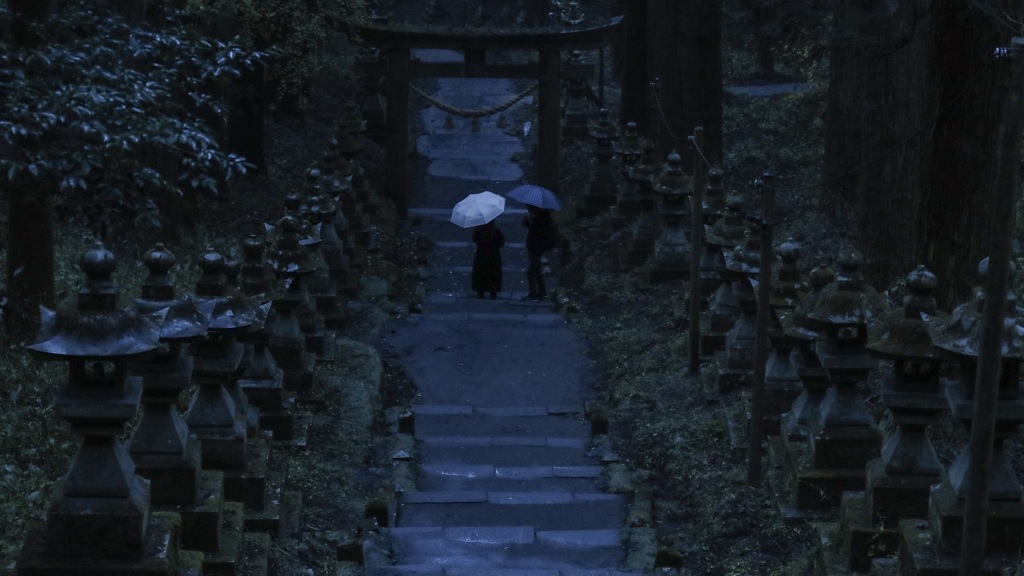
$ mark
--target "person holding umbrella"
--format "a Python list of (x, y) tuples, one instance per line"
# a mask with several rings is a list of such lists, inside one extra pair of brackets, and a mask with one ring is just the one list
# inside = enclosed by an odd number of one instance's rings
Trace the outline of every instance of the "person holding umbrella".
[(543, 187), (530, 184), (524, 184), (509, 191), (506, 195), (526, 205), (528, 213), (522, 223), (527, 229), (526, 247), (528, 258), (527, 278), (529, 290), (527, 298), (533, 301), (539, 301), (545, 299), (547, 295), (542, 269), (542, 260), (544, 253), (558, 246), (558, 232), (552, 217), (552, 211), (561, 209), (561, 202), (554, 193)]
[(538, 301), (545, 299), (547, 295), (542, 268), (542, 259), (545, 252), (557, 247), (557, 234), (550, 210), (544, 209), (528, 204), (527, 209), (528, 214), (523, 220), (523, 225), (527, 228), (526, 247), (528, 258), (527, 278), (529, 290), (528, 299)]
[(451, 221), (460, 227), (473, 229), (472, 240), (476, 246), (471, 275), (471, 289), (477, 293), (478, 298), (483, 298), (485, 292), (489, 294), (491, 299), (495, 299), (502, 288), (502, 262), (500, 249), (505, 243), (505, 236), (493, 221), (504, 211), (505, 199), (489, 191), (485, 191), (468, 196), (453, 207)]

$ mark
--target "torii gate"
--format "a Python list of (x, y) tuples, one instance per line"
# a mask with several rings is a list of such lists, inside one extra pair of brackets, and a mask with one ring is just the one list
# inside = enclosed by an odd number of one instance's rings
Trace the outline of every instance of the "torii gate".
[[(399, 213), (404, 215), (408, 190), (408, 150), (410, 79), (416, 77), (453, 78), (519, 78), (534, 79), (538, 81), (537, 162), (537, 184), (557, 192), (559, 187), (560, 163), (560, 106), (561, 82), (563, 78), (587, 78), (593, 76), (593, 65), (563, 63), (561, 57), (562, 50), (583, 50), (601, 48), (622, 21), (620, 16), (601, 25), (555, 32), (520, 30), (509, 32), (486, 30), (399, 30), (371, 25), (354, 25), (353, 30), (363, 42), (380, 47), (387, 61), (387, 82), (385, 144), (385, 163), (389, 167), (387, 187)], [(445, 49), (463, 52), (464, 62), (446, 62), (430, 63), (411, 58), (411, 50), (420, 48)], [(486, 52), (504, 50), (536, 53), (536, 58), (524, 63), (499, 64), (487, 62)]]

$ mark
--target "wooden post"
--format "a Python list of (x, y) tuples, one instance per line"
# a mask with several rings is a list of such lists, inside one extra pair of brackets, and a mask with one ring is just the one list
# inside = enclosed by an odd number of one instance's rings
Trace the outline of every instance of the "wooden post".
[(1009, 55), (1012, 63), (1007, 91), (1004, 101), (992, 181), (993, 195), (992, 210), (1003, 217), (1003, 224), (994, 227), (999, 232), (993, 236), (986, 283), (986, 302), (982, 317), (982, 335), (977, 366), (972, 425), (969, 443), (970, 455), (966, 480), (966, 494), (960, 562), (960, 576), (976, 575), (984, 564), (988, 506), (988, 476), (991, 466), (998, 400), (1005, 298), (1008, 287), (1018, 163), (1020, 157), (1021, 103), (1024, 98), (1024, 37), (1013, 38)]
[(693, 171), (693, 193), (691, 197), (691, 252), (690, 275), (689, 304), (689, 325), (688, 342), (689, 362), (688, 366), (690, 375), (694, 376), (699, 373), (700, 363), (700, 263), (703, 246), (703, 220), (702, 213), (703, 191), (705, 184), (705, 168), (700, 151), (703, 144), (703, 127), (695, 127), (694, 132), (690, 139), (695, 149)]
[(385, 155), (385, 164), (388, 168), (388, 195), (393, 202), (399, 217), (405, 218), (407, 211), (409, 156), (409, 102), (410, 96), (409, 71), (410, 49), (392, 46), (387, 51), (387, 101), (385, 139), (386, 144)]
[(540, 50), (539, 61), (538, 119), (537, 126), (538, 139), (536, 153), (537, 175), (538, 184), (556, 193), (559, 191), (560, 137), (561, 120), (560, 114), (561, 74), (561, 62), (560, 51), (555, 48), (545, 48)]
[(774, 209), (774, 190), (761, 181), (759, 187), (762, 194), (761, 237), (761, 245), (758, 280), (757, 303), (757, 311), (755, 329), (755, 349), (748, 442), (748, 485), (759, 486), (762, 481), (762, 445), (764, 433), (764, 393), (768, 347), (767, 329), (769, 324), (771, 275), (773, 252), (772, 213)]

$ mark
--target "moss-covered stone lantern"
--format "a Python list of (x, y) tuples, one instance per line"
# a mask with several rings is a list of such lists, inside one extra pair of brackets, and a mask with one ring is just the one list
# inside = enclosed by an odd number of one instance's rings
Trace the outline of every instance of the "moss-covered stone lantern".
[(170, 271), (176, 263), (174, 255), (162, 244), (158, 244), (143, 256), (143, 262), (150, 272), (135, 303), (140, 312), (150, 313), (166, 309), (166, 316), (161, 326), (160, 340), (163, 345), (152, 356), (133, 365), (133, 373), (143, 378), (143, 413), (131, 442), (130, 451), (139, 473), (150, 480), (152, 503), (158, 506), (187, 505), (195, 503), (198, 494), (201, 465), (198, 440), (190, 433), (186, 424), (179, 414), (177, 404), (180, 394), (190, 387), (193, 365), (192, 357), (185, 353), (188, 343), (206, 334), (215, 304), (211, 301), (198, 301), (190, 294), (176, 295)]
[[(75, 301), (55, 311), (42, 309), (38, 340), (27, 349), (39, 359), (67, 363), (67, 378), (56, 395), (56, 411), (83, 440), (66, 474), (58, 483), (46, 517), (45, 528), (27, 536), (18, 571), (26, 573), (72, 573), (54, 568), (64, 561), (84, 573), (102, 573), (104, 565), (110, 569), (137, 569), (146, 549), (150, 519), (150, 483), (135, 474), (135, 466), (119, 437), (127, 421), (136, 415), (142, 395), (142, 378), (129, 375), (128, 364), (154, 352), (159, 347), (161, 317), (141, 314), (133, 307), (118, 308), (118, 290), (112, 275), (116, 267), (115, 256), (97, 241), (81, 258), (79, 266), (87, 277)], [(173, 553), (173, 542), (167, 544)]]
[(239, 338), (251, 330), (262, 314), (258, 307), (238, 290), (226, 284), (224, 273), (225, 261), (222, 255), (209, 248), (198, 263), (202, 273), (195, 287), (196, 297), (202, 301), (213, 301), (214, 307), (207, 334), (192, 343), (189, 348), (193, 358), (193, 378), (198, 387), (186, 414), (186, 422), (201, 441), (203, 464), (205, 468), (220, 470), (237, 470), (245, 468), (248, 419), (236, 400), (244, 400), (244, 395), (238, 387), (238, 380), (246, 368), (243, 364), (246, 348)]
[(650, 275), (653, 282), (688, 279), (691, 260), (691, 246), (689, 238), (691, 213), (689, 203), (692, 192), (688, 179), (682, 169), (680, 154), (673, 150), (668, 156), (662, 171), (654, 183), (654, 192), (660, 196), (659, 212), (661, 219), (660, 234), (654, 245), (654, 260)]

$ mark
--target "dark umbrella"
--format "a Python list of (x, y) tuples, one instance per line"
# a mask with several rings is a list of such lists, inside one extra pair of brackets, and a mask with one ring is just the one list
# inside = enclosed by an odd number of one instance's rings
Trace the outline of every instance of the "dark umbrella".
[(543, 187), (530, 184), (524, 184), (507, 192), (506, 196), (522, 203), (530, 205), (547, 210), (560, 210), (562, 206), (561, 202), (553, 192)]

